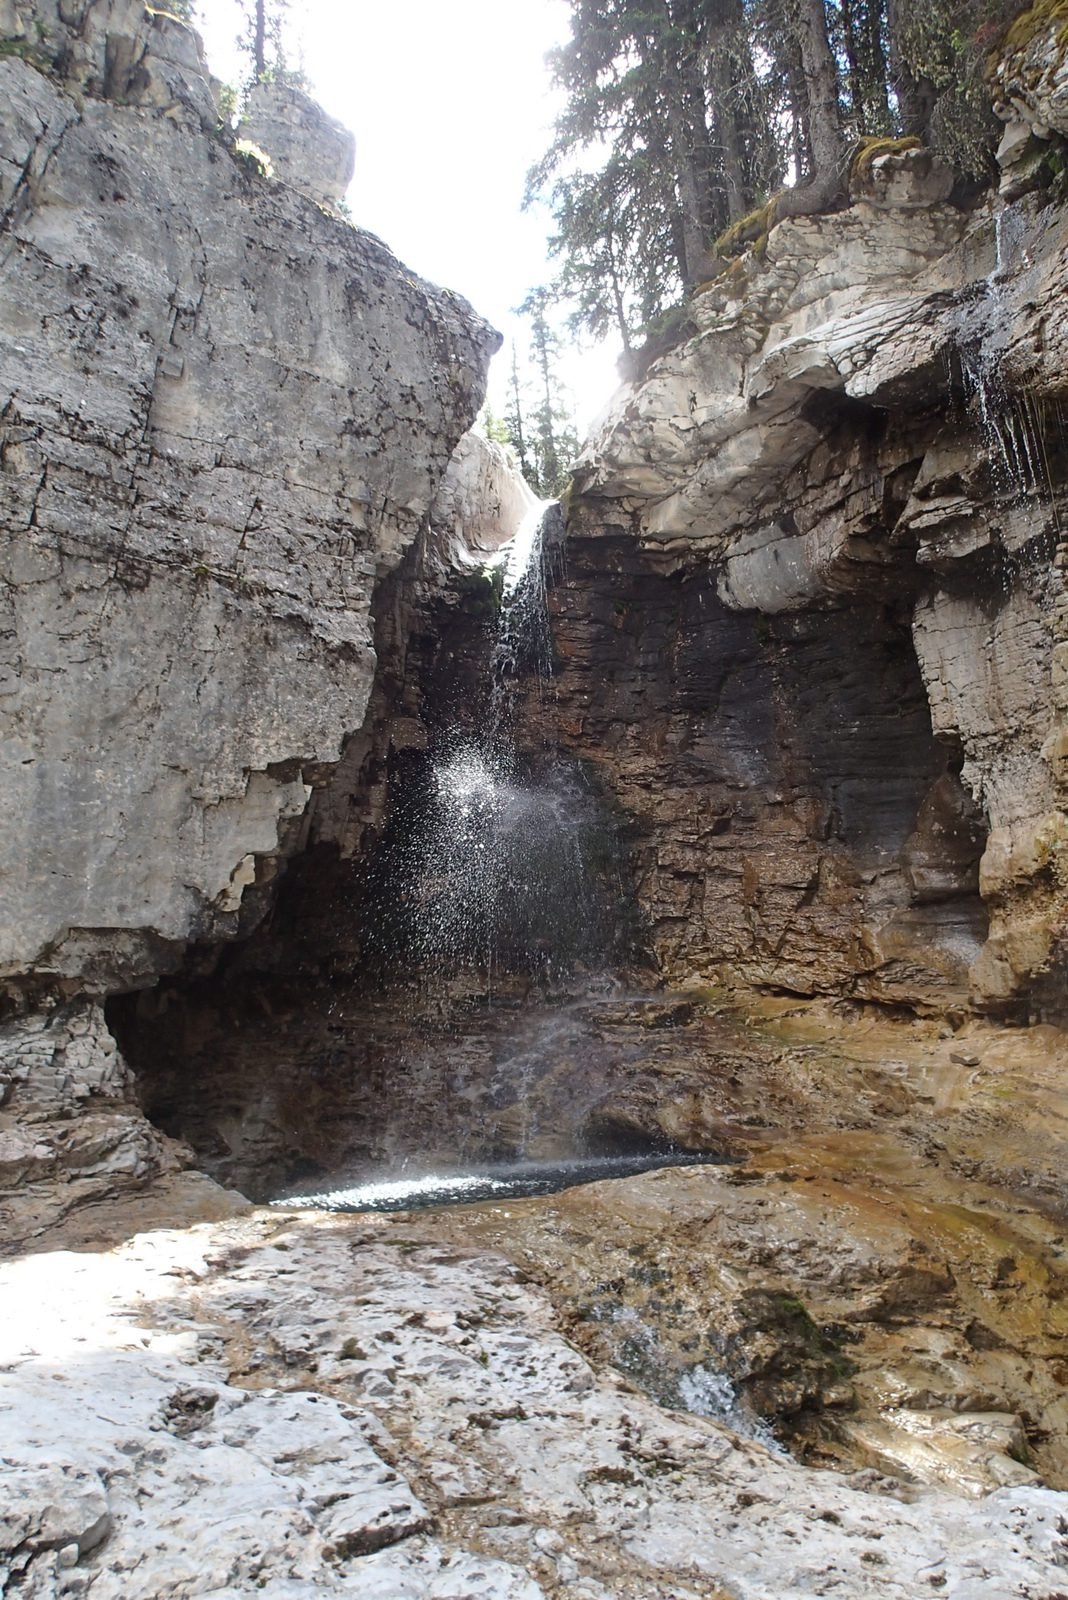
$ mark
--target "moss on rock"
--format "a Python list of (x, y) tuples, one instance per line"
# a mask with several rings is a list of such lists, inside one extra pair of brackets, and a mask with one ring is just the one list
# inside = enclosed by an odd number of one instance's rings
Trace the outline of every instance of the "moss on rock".
[(1002, 57), (1012, 52), (1024, 50), (1044, 28), (1058, 23), (1057, 42), (1062, 49), (1068, 42), (1068, 0), (1038, 0), (1035, 4), (1015, 18), (1007, 28), (996, 55)]
[(778, 197), (774, 195), (770, 200), (731, 224), (715, 241), (715, 251), (723, 257), (738, 257), (752, 245), (758, 254), (762, 254), (767, 242), (767, 237), (776, 220), (776, 205)]
[(924, 143), (917, 135), (898, 138), (883, 136), (871, 136), (860, 139), (851, 158), (849, 171), (850, 185), (863, 185), (870, 182), (874, 161), (886, 155), (895, 155), (922, 148)]

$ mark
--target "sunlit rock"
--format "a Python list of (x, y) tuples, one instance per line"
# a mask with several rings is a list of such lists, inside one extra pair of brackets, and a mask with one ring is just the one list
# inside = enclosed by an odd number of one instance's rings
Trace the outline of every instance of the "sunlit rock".
[(514, 537), (538, 501), (508, 450), (472, 429), (458, 443), (430, 513), (432, 525), (445, 540), (454, 561), (485, 559)]
[[(476, 413), (495, 336), (461, 300), (418, 281), (378, 241), (340, 221), (233, 150), (211, 118), (178, 117), (149, 84), (164, 80), (206, 107), (211, 97), (194, 33), (161, 13), (99, 3), (40, 16), (39, 38), (20, 9), (7, 20), (31, 42), (0, 59), (0, 137), (10, 230), (3, 274), (5, 554), (3, 653), (7, 749), (0, 973), (35, 970), (86, 981), (97, 991), (146, 980), (173, 963), (189, 938), (233, 936), (291, 848), (311, 793), (307, 769), (321, 781), (364, 716), (375, 669), (370, 616), (376, 584), (418, 536), (457, 441)], [(335, 199), (348, 155), (304, 178)]]
[(353, 176), (355, 161), (355, 140), (348, 130), (327, 115), (302, 88), (267, 78), (254, 85), (243, 108), (237, 136), (262, 151), (270, 163), (275, 177), (318, 203), (336, 207), (343, 198)]

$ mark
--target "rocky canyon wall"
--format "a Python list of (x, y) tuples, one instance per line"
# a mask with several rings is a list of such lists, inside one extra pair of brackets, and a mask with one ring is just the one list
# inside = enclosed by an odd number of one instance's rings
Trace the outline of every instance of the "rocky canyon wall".
[(464, 559), (460, 545), (500, 542), (527, 504), (501, 454), (470, 438), (453, 457), (483, 398), (487, 363), (500, 338), (457, 296), (424, 283), (336, 208), (352, 173), (352, 138), (298, 90), (267, 84), (253, 93), (236, 136), (223, 114), (195, 32), (134, 0), (7, 1), (0, 5), (0, 478), (0, 688), (6, 757), (0, 777), (0, 984), (8, 1014), (0, 1073), (0, 1167), (10, 1187), (66, 1184), (69, 1203), (106, 1177), (139, 1179), (172, 1159), (141, 1118), (95, 999), (150, 982), (180, 962), (187, 947), (246, 935), (267, 910), (284, 860), (316, 837), (353, 851), (382, 797), (373, 776), (384, 742), (404, 739), (403, 717), (386, 724), (383, 678), (402, 681), (412, 607)]
[(570, 505), (569, 576), (556, 592), (561, 736), (603, 771), (633, 820), (635, 862), (656, 951), (666, 972), (804, 993), (826, 992), (951, 1011), (965, 1005), (1061, 1017), (1065, 990), (1064, 636), (1065, 366), (1063, 303), (1068, 272), (1068, 228), (1050, 189), (1016, 178), (1025, 131), (1006, 142), (1006, 195), (978, 206), (957, 203), (951, 180), (923, 149), (891, 148), (856, 166), (849, 208), (835, 214), (785, 221), (693, 297), (691, 337), (618, 394), (581, 460)]
[[(526, 513), (531, 498), (503, 458), (468, 434), (496, 337), (458, 297), (425, 285), (337, 211), (353, 159), (349, 139), (299, 92), (267, 84), (250, 99), (236, 145), (191, 30), (127, 0), (57, 7), (0, 0), (3, 257), (4, 710), (11, 757), (4, 770), (0, 976), (11, 1015), (2, 1129), (13, 1183), (95, 1178), (117, 1162), (139, 1177), (171, 1157), (131, 1109), (131, 1079), (113, 1060), (97, 1002), (177, 976), (136, 1008), (142, 1063), (155, 1062), (161, 1106), (185, 1083), (178, 1132), (202, 1125), (204, 1151), (239, 1123), (246, 1170), (267, 1173), (287, 1138), (288, 1114), (245, 1115), (261, 1094), (262, 1058), (231, 1043), (238, 1019), (259, 1012), (259, 1036), (281, 1038), (271, 1006), (319, 984), (375, 982), (354, 903), (364, 891), (367, 848), (450, 717), (469, 724), (483, 698), (494, 594), (478, 562)], [(691, 335), (619, 394), (585, 452), (568, 499), (567, 554), (550, 592), (557, 660), (553, 687), (519, 688), (518, 743), (579, 760), (626, 845), (650, 949), (666, 979), (864, 1000), (958, 1017), (974, 1005), (1006, 1016), (1062, 1018), (1065, 992), (1064, 493), (1068, 230), (1055, 176), (1061, 137), (1055, 30), (1038, 30), (1004, 66), (1003, 193), (966, 200), (925, 150), (889, 146), (856, 163), (848, 208), (784, 222), (693, 296)], [(348, 1045), (296, 1021), (276, 1069), (299, 1057), (307, 1092), (349, 1074)], [(300, 855), (278, 911), (279, 870)], [(83, 1113), (119, 1107), (106, 1129)]]
[[(363, 720), (374, 670), (370, 617), (375, 588), (419, 533), (452, 451), (481, 401), (486, 361), (498, 339), (460, 300), (417, 281), (381, 244), (296, 187), (291, 136), (283, 181), (266, 177), (255, 156), (237, 152), (219, 117), (193, 33), (137, 4), (81, 6), (76, 22), (27, 23), (25, 50), (0, 60), (5, 169), (4, 364), (5, 659), (13, 759), (7, 770), (2, 971), (70, 977), (106, 990), (153, 975), (190, 938), (232, 931), (247, 887), (268, 875), (321, 770)], [(308, 190), (322, 196), (314, 127), (304, 147)]]

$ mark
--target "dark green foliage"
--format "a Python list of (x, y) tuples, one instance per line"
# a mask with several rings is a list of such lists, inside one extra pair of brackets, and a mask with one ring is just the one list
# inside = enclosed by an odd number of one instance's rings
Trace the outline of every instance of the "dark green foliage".
[(503, 421), (505, 440), (514, 450), (524, 477), (537, 494), (546, 499), (559, 497), (569, 480), (579, 443), (568, 398), (558, 377), (560, 337), (549, 316), (553, 298), (544, 288), (533, 289), (518, 312), (530, 319), (531, 337), (528, 367), (521, 369), (518, 350), (513, 342), (508, 405)]
[(570, 476), (572, 466), (578, 451), (578, 439), (568, 404), (558, 377), (559, 337), (549, 320), (548, 312), (552, 297), (544, 288), (537, 288), (530, 293), (519, 311), (530, 319), (531, 333), (530, 357), (535, 376), (536, 402), (530, 414), (530, 457), (527, 474), (530, 484), (542, 498), (555, 498), (561, 493)]
[(925, 85), (929, 111), (925, 124), (909, 131), (921, 132), (951, 166), (973, 177), (989, 177), (993, 170), (993, 154), (1000, 126), (993, 113), (985, 71), (988, 54), (1020, 7), (1018, 0), (898, 0), (898, 41), (901, 55), (908, 64), (915, 81)]
[(498, 417), (487, 402), (483, 407), (478, 420), (482, 432), (485, 438), (491, 442), (506, 446), (511, 446), (512, 442), (511, 432), (505, 419)]
[(572, 38), (549, 57), (553, 75), (566, 97), (549, 150), (528, 177), (528, 197), (545, 196), (557, 222), (550, 248), (560, 265), (555, 291), (570, 309), (571, 327), (600, 337), (614, 332), (628, 359), (647, 330), (680, 296), (716, 274), (716, 239), (737, 239), (730, 225), (776, 200), (777, 217), (831, 208), (847, 201), (850, 152), (863, 140), (921, 136), (958, 170), (974, 176), (989, 173), (995, 130), (983, 59), (1019, 6), (1019, 0), (570, 0)]

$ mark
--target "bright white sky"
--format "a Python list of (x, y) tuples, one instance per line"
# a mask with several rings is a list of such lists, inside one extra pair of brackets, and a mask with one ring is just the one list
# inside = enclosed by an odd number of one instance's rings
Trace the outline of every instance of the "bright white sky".
[[(459, 291), (506, 336), (491, 373), (490, 402), (498, 416), (505, 410), (510, 339), (517, 339), (522, 362), (528, 342), (527, 328), (510, 314), (532, 288), (551, 277), (544, 244), (552, 225), (547, 210), (521, 211), (525, 172), (545, 149), (557, 103), (544, 62), (545, 51), (569, 37), (567, 0), (291, 0), (292, 34), (300, 39), (304, 69), (324, 109), (352, 129), (357, 139), (356, 172), (348, 197), (355, 223), (379, 235), (408, 266), (435, 283)], [(580, 433), (605, 403), (617, 383), (613, 349), (569, 349), (562, 371), (574, 394)], [(242, 27), (236, 0), (199, 0), (198, 19), (214, 72), (228, 80), (241, 76), (232, 43)]]

